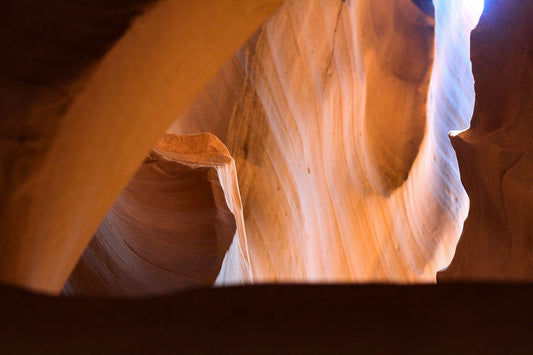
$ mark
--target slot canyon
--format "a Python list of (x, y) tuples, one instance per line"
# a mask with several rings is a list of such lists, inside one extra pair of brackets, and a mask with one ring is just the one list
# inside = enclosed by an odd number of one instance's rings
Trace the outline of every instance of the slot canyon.
[(52, 0), (6, 0), (0, 22), (0, 108), (1, 115), (0, 155), (0, 353), (73, 353), (428, 353), (529, 353), (533, 352), (533, 7), (533, 0)]

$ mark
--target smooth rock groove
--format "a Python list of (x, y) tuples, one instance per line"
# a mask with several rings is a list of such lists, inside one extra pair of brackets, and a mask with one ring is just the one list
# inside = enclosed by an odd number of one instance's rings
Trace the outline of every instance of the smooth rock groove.
[[(280, 9), (224, 68), (192, 105), (187, 113), (176, 120), (168, 132), (179, 134), (207, 131), (213, 133), (223, 141), (236, 161), (251, 260), (255, 281), (357, 281), (434, 282), (436, 272), (450, 263), (468, 206), (468, 200), (460, 183), (455, 159), (447, 138), (449, 129), (465, 129), (472, 110), (472, 79), (468, 69), (468, 33), (476, 21), (461, 10), (459, 1), (438, 1), (436, 11), (459, 11), (460, 17), (437, 15), (437, 66), (433, 71), (434, 82), (429, 86), (432, 69), (435, 29), (434, 18), (410, 1), (295, 1), (285, 1)], [(448, 77), (457, 81), (450, 84)]]
[[(170, 293), (184, 288), (213, 285), (219, 272), (226, 282), (252, 280), (247, 252), (241, 205), (233, 160), (224, 146), (217, 138), (209, 134), (188, 136), (164, 135), (139, 169), (108, 213), (65, 286), (64, 293), (69, 295), (114, 296), (128, 295), (143, 296)], [(229, 249), (228, 260), (222, 268), (222, 262)]]

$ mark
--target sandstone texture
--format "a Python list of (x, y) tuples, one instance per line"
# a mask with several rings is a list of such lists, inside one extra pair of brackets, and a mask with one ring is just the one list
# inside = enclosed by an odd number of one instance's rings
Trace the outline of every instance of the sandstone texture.
[[(179, 134), (207, 131), (221, 138), (236, 161), (254, 280), (261, 282), (299, 281), (332, 282), (344, 281), (434, 282), (436, 273), (450, 262), (468, 207), (468, 200), (460, 181), (455, 157), (447, 136), (449, 130), (466, 128), (472, 111), (473, 93), (468, 54), (468, 33), (474, 25), (473, 15), (463, 11), (460, 1), (438, 1), (436, 26), (431, 4), (427, 2), (396, 1), (390, 6), (389, 1), (287, 1), (223, 69), (193, 103), (187, 112), (175, 121), (168, 132)], [(447, 78), (453, 73), (453, 83)]]
[(213, 285), (221, 270), (223, 261), (231, 246), (226, 263), (238, 261), (231, 268), (237, 275), (231, 275), (225, 266), (222, 272), (225, 281), (229, 283), (233, 279), (250, 281), (251, 277), (242, 217), (242, 210), (233, 160), (222, 143), (215, 137), (209, 134), (187, 136), (164, 135), (123, 191), (110, 210), (77, 265), (64, 288), (64, 293), (69, 295), (114, 296), (129, 295), (141, 296), (168, 293), (186, 288)]

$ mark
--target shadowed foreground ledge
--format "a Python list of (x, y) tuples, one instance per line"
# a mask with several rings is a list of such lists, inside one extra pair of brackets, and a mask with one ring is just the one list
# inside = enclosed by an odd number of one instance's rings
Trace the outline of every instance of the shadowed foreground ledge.
[(13, 288), (0, 287), (0, 349), (2, 353), (171, 353), (292, 353), (296, 351), (306, 353), (388, 353), (405, 351), (431, 354), (484, 353), (527, 353), (533, 348), (533, 285), (485, 284), (448, 284), (408, 286), (363, 285), (318, 285), (314, 286), (272, 285), (229, 288), (200, 289), (163, 297), (132, 300), (108, 299), (55, 298), (33, 294)]

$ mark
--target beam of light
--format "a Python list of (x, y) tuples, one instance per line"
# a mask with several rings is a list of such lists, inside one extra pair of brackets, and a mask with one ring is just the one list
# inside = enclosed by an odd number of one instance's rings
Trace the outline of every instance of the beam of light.
[[(470, 59), (470, 33), (476, 26), (484, 7), (484, 0), (434, 0), (436, 25), (435, 32), (435, 57), (428, 101), (428, 130), (434, 131), (434, 151), (439, 151), (439, 162), (434, 162), (430, 153), (425, 162), (428, 166), (428, 170), (437, 172), (431, 181), (437, 186), (446, 186), (454, 197), (453, 207), (455, 222), (455, 235), (449, 239), (458, 241), (462, 231), (463, 222), (468, 214), (469, 206), (469, 198), (461, 183), (459, 170), (456, 155), (450, 143), (448, 135), (455, 136), (469, 127), (473, 111), (475, 98), (473, 77)], [(451, 260), (454, 250), (449, 255)]]

